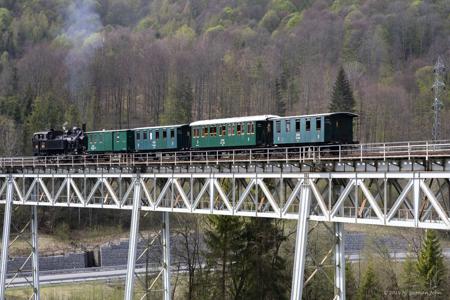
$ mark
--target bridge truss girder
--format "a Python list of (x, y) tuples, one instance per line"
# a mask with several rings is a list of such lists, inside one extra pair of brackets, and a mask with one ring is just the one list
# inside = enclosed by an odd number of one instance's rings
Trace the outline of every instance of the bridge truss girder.
[[(302, 186), (306, 185), (311, 193), (311, 207), (308, 215), (311, 220), (319, 221), (439, 229), (450, 230), (449, 209), (450, 172), (349, 173), (333, 173), (259, 174), (255, 173), (237, 174), (228, 173), (188, 174), (17, 174), (11, 175), (13, 205), (28, 205), (66, 207), (107, 208), (132, 210), (135, 186), (139, 186), (140, 211), (152, 211), (228, 215), (290, 219), (298, 219), (299, 206)], [(8, 175), (0, 175), (0, 204), (6, 204)], [(31, 197), (35, 189), (38, 197)]]
[[(0, 203), (7, 206), (26, 205), (48, 207), (74, 207), (119, 209), (132, 210), (129, 257), (125, 297), (130, 300), (133, 294), (137, 239), (140, 212), (163, 212), (164, 223), (163, 237), (164, 255), (163, 278), (165, 299), (170, 299), (170, 240), (168, 232), (169, 212), (277, 218), (298, 220), (292, 291), (291, 299), (301, 299), (304, 282), (304, 274), (308, 220), (335, 223), (335, 293), (336, 299), (345, 299), (345, 262), (343, 244), (343, 223), (364, 224), (449, 230), (450, 192), (450, 172), (337, 172), (333, 173), (190, 173), (150, 174), (22, 174), (0, 175)], [(5, 213), (4, 224), (4, 236), (10, 235), (5, 231), (10, 221)], [(2, 263), (1, 285), (6, 274), (6, 267)], [(7, 248), (1, 252), (3, 257), (8, 257)]]

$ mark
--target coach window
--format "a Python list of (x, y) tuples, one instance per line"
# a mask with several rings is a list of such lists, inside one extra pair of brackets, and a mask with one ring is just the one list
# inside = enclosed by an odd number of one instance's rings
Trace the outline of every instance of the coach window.
[(241, 124), (237, 124), (237, 135), (240, 135), (241, 133)]
[(143, 140), (147, 140), (147, 131), (144, 131), (143, 134)]
[(231, 136), (232, 134), (233, 128), (231, 124), (229, 124), (228, 127), (228, 136)]
[(311, 121), (310, 120), (306, 120), (306, 131), (310, 131), (311, 123)]
[(153, 138), (153, 134), (152, 133), (154, 132), (150, 131), (149, 132), (149, 140), (152, 140)]
[(227, 126), (223, 125), (221, 127), (221, 136), (225, 136), (226, 134), (226, 127)]
[(296, 132), (300, 132), (300, 119), (296, 119), (295, 122)]
[(174, 139), (175, 135), (174, 129), (171, 129), (170, 132), (170, 138), (173, 139)]
[(157, 140), (158, 142), (159, 138), (159, 134), (160, 136), (159, 130), (156, 130), (155, 135), (155, 140)]
[(136, 132), (136, 139), (139, 140), (140, 140), (140, 132)]
[(290, 120), (286, 120), (286, 133), (289, 133), (291, 128), (291, 125)]
[(210, 127), (210, 136), (216, 136), (217, 132), (217, 128), (215, 127)]
[(275, 123), (276, 129), (276, 133), (281, 133), (281, 121), (276, 121), (276, 125)]
[(321, 130), (321, 120), (322, 119), (318, 118), (316, 120), (316, 130), (319, 131)]
[(202, 137), (206, 137), (208, 134), (208, 129), (209, 128), (205, 127), (204, 126), (203, 131)]

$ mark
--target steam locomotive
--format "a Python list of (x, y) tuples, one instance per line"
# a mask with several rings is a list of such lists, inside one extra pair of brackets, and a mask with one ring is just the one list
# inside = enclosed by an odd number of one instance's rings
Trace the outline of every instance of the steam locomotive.
[(87, 149), (87, 139), (83, 129), (76, 127), (70, 128), (72, 129), (60, 131), (51, 129), (48, 131), (37, 132), (33, 134), (32, 141), (33, 151), (33, 155), (38, 156), (44, 156), (66, 154), (64, 155), (72, 154), (70, 155), (85, 154)]

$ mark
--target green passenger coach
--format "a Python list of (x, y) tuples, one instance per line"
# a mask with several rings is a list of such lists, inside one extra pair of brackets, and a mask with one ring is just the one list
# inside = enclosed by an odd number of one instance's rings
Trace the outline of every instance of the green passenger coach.
[(353, 119), (358, 115), (351, 113), (338, 113), (331, 113), (273, 118), (272, 120), (274, 129), (273, 138), (273, 144), (276, 145), (315, 144), (328, 143), (353, 143)]
[(103, 130), (101, 131), (94, 131), (86, 133), (88, 138), (88, 152), (93, 154), (97, 153), (116, 152), (134, 152), (134, 135), (132, 130)]
[(138, 152), (153, 151), (180, 150), (189, 148), (189, 138), (190, 136), (189, 125), (184, 124), (180, 125), (175, 125), (151, 127), (146, 127), (133, 129), (135, 141), (135, 150)]
[(191, 147), (194, 149), (214, 149), (232, 147), (267, 146), (272, 142), (272, 125), (269, 119), (278, 116), (269, 115), (256, 116), (218, 119), (211, 120), (197, 121), (190, 124), (191, 130)]

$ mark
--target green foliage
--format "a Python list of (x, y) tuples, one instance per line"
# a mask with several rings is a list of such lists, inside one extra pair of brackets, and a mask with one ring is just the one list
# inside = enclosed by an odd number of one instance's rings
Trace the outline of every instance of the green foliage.
[(417, 260), (408, 253), (408, 254), (404, 262), (403, 261), (401, 280), (401, 286), (402, 290), (406, 293), (408, 293), (417, 289), (418, 285), (418, 274), (416, 266), (417, 262)]
[(281, 20), (277, 13), (273, 10), (269, 10), (260, 21), (259, 26), (260, 26), (266, 29), (270, 32), (273, 32), (278, 26)]
[(236, 12), (232, 7), (228, 6), (227, 6), (223, 9), (222, 18), (223, 19), (230, 20), (234, 20), (236, 16)]
[(208, 217), (209, 228), (205, 234), (205, 241), (209, 250), (207, 254), (209, 265), (216, 271), (214, 275), (216, 289), (211, 292), (212, 298), (225, 299), (287, 299), (289, 276), (286, 271), (285, 261), (281, 256), (280, 249), (281, 245), (286, 239), (282, 227), (273, 220), (253, 218), (246, 221), (237, 217), (213, 216)]
[(186, 77), (181, 77), (181, 76), (170, 83), (169, 90), (169, 94), (164, 104), (164, 112), (161, 117), (161, 125), (179, 124), (188, 123), (191, 119), (192, 93), (192, 89), (190, 80)]
[(69, 239), (70, 237), (70, 229), (69, 225), (65, 222), (62, 222), (58, 223), (55, 229), (54, 234), (56, 237), (57, 238), (64, 241)]
[(15, 121), (19, 123), (23, 123), (23, 115), (24, 113), (22, 105), (17, 97), (18, 96), (2, 96), (4, 97), (0, 97), (0, 109), (3, 115), (13, 119)]
[(16, 48), (21, 48), (25, 44), (31, 42), (36, 43), (47, 38), (49, 35), (50, 25), (46, 14), (42, 11), (38, 13), (34, 13), (31, 9), (25, 9), (24, 14), (18, 19), (14, 23), (13, 28), (13, 32), (14, 44)]
[(238, 278), (245, 288), (240, 293), (234, 295), (242, 299), (288, 299), (288, 287), (289, 281), (285, 269), (285, 261), (281, 256), (279, 252), (281, 243), (287, 239), (283, 232), (276, 224), (273, 220), (257, 218), (251, 218), (245, 225), (242, 238), (245, 245), (243, 250), (238, 257), (240, 258), (240, 264), (245, 265), (244, 270), (245, 273), (239, 272)]
[(332, 11), (334, 11), (338, 12), (342, 9), (346, 7), (352, 7), (359, 4), (360, 2), (360, 0), (334, 0), (332, 5), (331, 7)]
[(70, 128), (74, 126), (81, 126), (81, 124), (80, 113), (78, 109), (74, 104), (70, 104), (66, 110), (64, 114), (64, 122), (66, 122), (69, 129)]
[(176, 31), (175, 36), (175, 38), (180, 39), (193, 40), (195, 37), (195, 31), (187, 25), (183, 25)]
[(433, 84), (434, 77), (433, 76), (433, 66), (426, 66), (419, 68), (415, 73), (415, 77), (417, 86), (419, 90), (419, 95), (422, 97), (427, 98), (431, 98), (432, 93), (430, 88)]
[(37, 97), (34, 101), (32, 105), (32, 111), (30, 115), (26, 118), (26, 134), (30, 136), (33, 132), (51, 129), (61, 129), (63, 124), (62, 120), (63, 114), (62, 109), (59, 102), (51, 96), (47, 95), (48, 96), (43, 96)]
[(0, 155), (9, 156), (20, 154), (19, 153), (21, 139), (16, 138), (21, 135), (19, 134), (19, 130), (15, 121), (5, 116), (0, 115), (0, 140), (6, 141), (0, 144)]
[(215, 26), (210, 27), (207, 29), (206, 29), (205, 33), (210, 34), (210, 35), (213, 34), (220, 32), (223, 32), (225, 29), (223, 25), (220, 24)]
[(431, 230), (427, 230), (424, 237), (421, 250), (420, 251), (417, 263), (417, 269), (419, 277), (420, 283), (427, 291), (440, 291), (444, 288), (445, 280), (445, 274), (444, 259), (441, 248), (440, 243), (435, 231)]
[(0, 32), (4, 32), (4, 31), (9, 29), (9, 26), (12, 20), (12, 18), (11, 14), (9, 10), (5, 8), (0, 8)]
[(374, 270), (371, 262), (370, 261), (362, 277), (358, 291), (356, 299), (361, 300), (375, 300), (382, 299), (382, 290), (376, 274)]
[(351, 300), (352, 300), (356, 299), (357, 291), (357, 284), (351, 263), (347, 261), (345, 267), (345, 281), (346, 295), (346, 299)]
[(291, 14), (287, 17), (289, 18), (287, 22), (286, 27), (289, 29), (296, 27), (302, 20), (303, 18), (303, 12), (297, 12), (292, 14)]
[(287, 111), (287, 92), (288, 94), (287, 87), (287, 75), (286, 73), (282, 73), (280, 77), (280, 78), (275, 81), (275, 89), (277, 105), (277, 114), (283, 116), (285, 116)]
[(280, 15), (284, 15), (295, 12), (296, 11), (296, 7), (295, 6), (291, 1), (287, 0), (272, 0), (272, 2), (270, 6), (276, 13)]
[[(236, 273), (240, 261), (236, 261), (240, 252), (244, 246), (240, 236), (244, 226), (244, 221), (240, 218), (224, 216), (209, 216), (208, 219), (209, 228), (205, 231), (205, 242), (208, 247), (207, 257), (208, 265), (217, 270), (214, 277), (217, 289), (213, 291), (211, 291), (214, 296), (220, 299), (225, 299), (228, 292), (231, 287), (230, 279), (231, 273)], [(230, 262), (237, 262), (233, 264)]]
[(334, 85), (332, 95), (331, 101), (328, 109), (332, 112), (353, 112), (354, 110), (355, 102), (353, 97), (353, 93), (349, 82), (346, 76), (344, 69), (341, 67)]
[(139, 31), (145, 30), (150, 28), (154, 29), (158, 29), (160, 27), (157, 21), (152, 17), (148, 16), (140, 20), (137, 26), (136, 25), (136, 30)]

